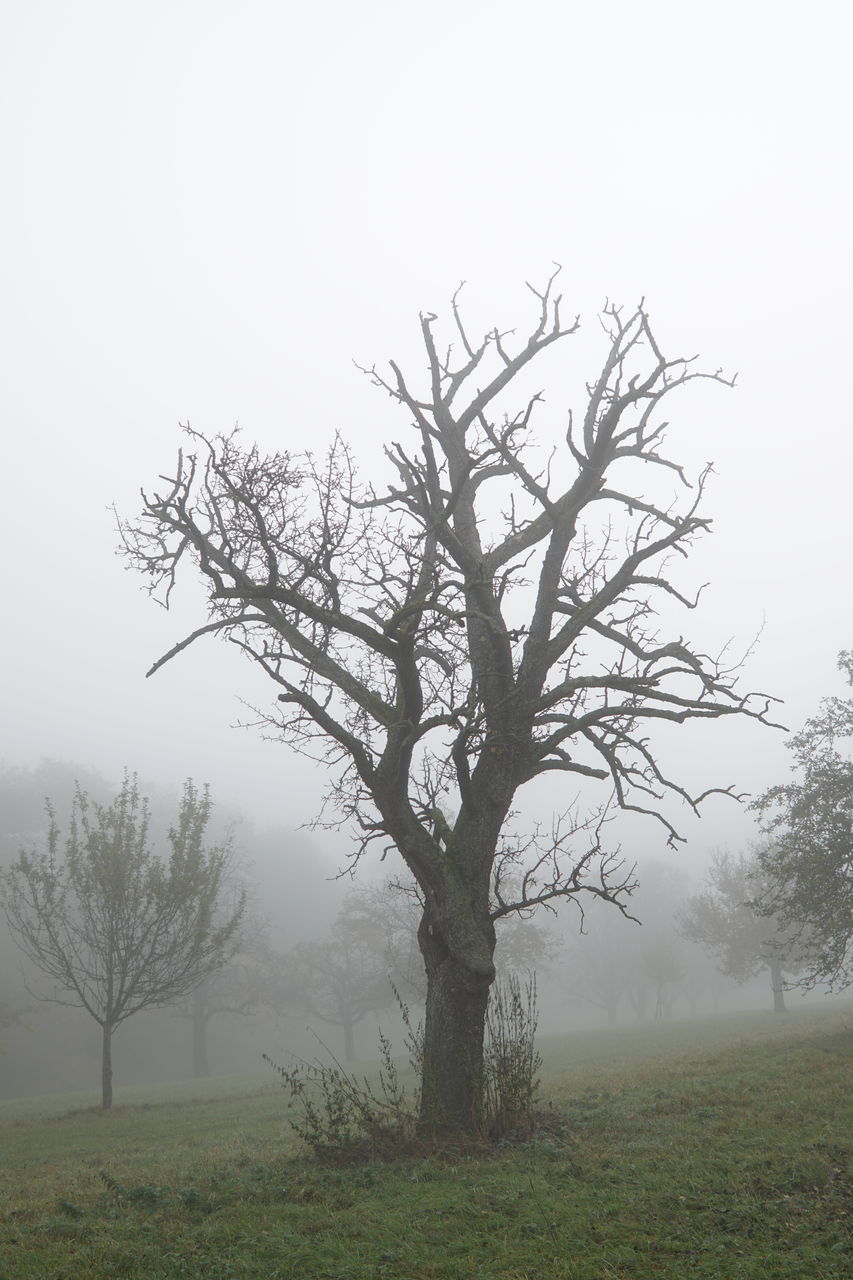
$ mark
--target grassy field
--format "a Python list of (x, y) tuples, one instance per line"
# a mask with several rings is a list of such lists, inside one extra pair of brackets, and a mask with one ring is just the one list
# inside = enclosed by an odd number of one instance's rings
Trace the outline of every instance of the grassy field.
[(485, 1153), (424, 1158), (345, 1169), (322, 1169), (297, 1150), (286, 1117), (284, 1096), (271, 1075), (120, 1092), (111, 1115), (93, 1110), (94, 1096), (0, 1102), (0, 1280), (130, 1280), (324, 1278), (331, 1280), (543, 1280), (681, 1280), (691, 1276), (730, 1280), (849, 1280), (853, 1273), (851, 1152), (853, 1061), (853, 1010), (836, 1007), (778, 1017), (759, 1014), (688, 1024), (544, 1039), (543, 1095), (558, 1108), (563, 1121), (534, 1141)]

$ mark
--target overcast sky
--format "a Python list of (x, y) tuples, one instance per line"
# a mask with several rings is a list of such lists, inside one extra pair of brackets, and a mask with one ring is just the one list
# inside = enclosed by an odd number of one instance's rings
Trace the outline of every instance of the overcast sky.
[[(826, 693), (842, 692), (834, 657), (853, 643), (850, 555), (852, 439), (849, 391), (851, 263), (849, 7), (841, 3), (594, 1), (316, 4), (163, 0), (33, 0), (5, 6), (0, 21), (2, 422), (4, 445), (1, 759), (27, 765), (44, 756), (82, 762), (115, 778), (124, 764), (167, 785), (191, 775), (263, 822), (299, 823), (312, 816), (322, 779), (283, 748), (228, 726), (249, 715), (239, 703), (273, 696), (230, 648), (209, 641), (146, 682), (148, 665), (203, 616), (191, 591), (171, 616), (156, 608), (116, 557), (110, 503), (133, 515), (139, 491), (172, 465), (183, 420), (212, 433), (236, 423), (271, 449), (319, 445), (338, 427), (371, 467), (385, 434), (407, 428), (352, 365), (394, 358), (419, 370), (418, 311), (442, 311), (463, 278), (473, 326), (523, 327), (531, 319), (525, 279), (542, 282), (558, 260), (567, 311), (582, 313), (582, 334), (559, 348), (577, 378), (593, 376), (604, 354), (595, 316), (606, 298), (632, 305), (643, 295), (666, 349), (740, 374), (734, 392), (704, 383), (679, 400), (669, 451), (695, 465), (713, 459), (717, 473), (706, 504), (716, 529), (689, 571), (694, 585), (711, 580), (702, 610), (683, 621), (701, 648), (733, 636), (742, 648), (765, 626), (743, 681), (786, 699), (782, 718), (796, 728)], [(721, 725), (685, 737), (684, 765), (693, 778), (760, 791), (788, 767), (782, 734)], [(738, 836), (750, 823), (716, 805), (692, 838), (707, 845)], [(559, 390), (546, 408), (564, 417)]]

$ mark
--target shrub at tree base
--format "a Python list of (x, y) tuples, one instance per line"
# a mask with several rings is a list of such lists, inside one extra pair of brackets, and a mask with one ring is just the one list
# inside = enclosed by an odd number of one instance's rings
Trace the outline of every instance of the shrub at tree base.
[[(379, 1031), (380, 1066), (375, 1080), (351, 1073), (329, 1054), (329, 1062), (299, 1063), (289, 1069), (276, 1063), (266, 1054), (263, 1059), (280, 1075), (292, 1109), (291, 1123), (296, 1133), (323, 1163), (347, 1164), (395, 1158), (403, 1155), (430, 1152), (447, 1145), (447, 1134), (435, 1134), (419, 1120), (419, 1086), (409, 1091), (402, 1082), (389, 1039)], [(479, 1147), (494, 1140), (526, 1139), (540, 1124), (553, 1125), (554, 1116), (535, 1110), (542, 1061), (533, 1044), (538, 1020), (535, 976), (523, 985), (515, 974), (494, 985), (487, 1020), (487, 1038), (484, 1055), (485, 1103), (481, 1129), (468, 1131), (466, 1142)], [(423, 1027), (411, 1025), (408, 1008), (394, 991), (406, 1026), (410, 1065), (419, 1081), (422, 1067)], [(456, 1135), (451, 1146), (457, 1150), (462, 1135)]]

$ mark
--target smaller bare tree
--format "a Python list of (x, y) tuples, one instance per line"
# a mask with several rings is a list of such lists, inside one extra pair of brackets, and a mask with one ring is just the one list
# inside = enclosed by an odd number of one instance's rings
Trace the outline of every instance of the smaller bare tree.
[(227, 914), (220, 914), (219, 903), (229, 861), (229, 845), (205, 849), (204, 836), (212, 807), (208, 792), (186, 782), (176, 824), (169, 831), (170, 854), (166, 860), (156, 857), (149, 844), (149, 802), (139, 794), (136, 778), (126, 774), (119, 794), (107, 807), (92, 803), (79, 786), (74, 798), (68, 832), (63, 845), (54, 811), (48, 801), (49, 827), (46, 852), (21, 851), (16, 862), (0, 877), (0, 896), (13, 936), (24, 953), (55, 985), (51, 993), (33, 992), (38, 998), (86, 1009), (102, 1029), (102, 1106), (106, 1110), (112, 1106), (112, 1034), (121, 1023), (144, 1008), (166, 1005), (190, 992), (230, 957), (244, 906), (242, 895)]

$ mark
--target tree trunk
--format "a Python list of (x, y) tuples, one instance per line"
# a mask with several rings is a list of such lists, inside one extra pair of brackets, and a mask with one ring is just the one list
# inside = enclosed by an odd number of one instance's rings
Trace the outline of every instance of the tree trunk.
[[(427, 973), (427, 984), (421, 1089), (420, 1128), (431, 1134), (446, 1132), (474, 1134), (481, 1131), (483, 1118), (483, 1054), (486, 1016), (490, 988), (494, 978), (494, 967), (487, 973), (452, 954), (443, 941), (437, 928), (425, 913), (418, 935)], [(494, 945), (494, 928), (487, 918), (485, 925)]]
[(774, 1012), (787, 1012), (786, 1007), (784, 993), (784, 982), (783, 973), (781, 965), (778, 961), (771, 961), (769, 967), (770, 971), (774, 1002)]
[(207, 1028), (208, 1022), (206, 1006), (206, 983), (202, 983), (191, 995), (191, 1007), (193, 1042), (193, 1073), (195, 1078), (206, 1078), (210, 1075), (207, 1048)]
[(112, 1076), (113, 1078), (112, 1063), (111, 1040), (114, 1027), (111, 1023), (105, 1022), (102, 1025), (102, 1109), (106, 1111), (112, 1108), (113, 1099)]

